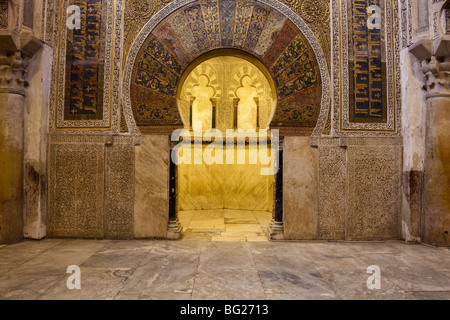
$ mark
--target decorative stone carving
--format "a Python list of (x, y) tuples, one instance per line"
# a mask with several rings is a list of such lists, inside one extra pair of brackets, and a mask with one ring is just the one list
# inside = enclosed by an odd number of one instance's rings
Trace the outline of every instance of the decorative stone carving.
[(127, 56), (133, 42), (136, 38), (139, 32), (145, 23), (157, 12), (173, 0), (126, 0), (125, 5), (124, 28), (124, 56)]
[(358, 145), (358, 141), (351, 141), (356, 144), (349, 145), (347, 158), (348, 164), (348, 191), (347, 240), (372, 240), (401, 238), (401, 210), (402, 178), (402, 146), (364, 145)]
[(427, 90), (427, 97), (432, 97), (436, 95), (441, 95), (445, 92), (450, 92), (450, 51), (449, 56), (445, 60), (441, 62), (434, 56), (432, 57), (430, 61), (423, 61), (422, 66), (422, 70), (424, 73), (425, 87)]
[(329, 240), (341, 240), (345, 239), (345, 225), (346, 203), (346, 149), (339, 147), (339, 139), (323, 138), (319, 141), (318, 200), (318, 211), (317, 215), (318, 227), (317, 235), (318, 239)]
[(293, 10), (297, 14), (302, 17), (314, 33), (321, 45), (323, 49), (327, 63), (331, 67), (331, 43), (330, 20), (330, 4), (329, 0), (320, 0), (316, 1), (304, 0), (281, 0), (281, 2), (285, 4)]
[[(203, 74), (207, 76), (210, 80), (209, 86), (214, 89), (215, 93), (211, 101), (214, 101), (215, 115), (215, 127), (224, 133), (228, 129), (233, 129), (236, 124), (240, 119), (234, 109), (238, 106), (241, 100), (236, 94), (238, 90), (242, 87), (241, 79), (247, 75), (251, 78), (252, 84), (256, 91), (252, 101), (257, 101), (258, 111), (258, 124), (259, 128), (265, 129), (269, 127), (270, 121), (274, 111), (274, 98), (275, 94), (266, 76), (260, 69), (248, 61), (237, 57), (229, 56), (219, 56), (203, 62), (190, 72), (181, 86), (181, 91), (178, 98), (179, 112), (186, 129), (194, 123), (195, 113), (194, 108), (192, 108), (193, 114), (190, 122), (190, 107), (193, 107), (195, 103), (193, 92), (197, 85), (198, 79)], [(253, 128), (255, 128), (257, 121), (255, 111)], [(206, 127), (204, 123), (202, 128), (205, 132)]]
[(106, 178), (105, 193), (105, 237), (113, 239), (132, 239), (134, 235), (134, 224), (133, 220), (134, 208), (134, 146), (132, 137), (126, 136), (114, 136), (112, 145), (106, 146), (106, 163), (105, 174)]
[(410, 46), (412, 43), (413, 32), (412, 23), (413, 25), (412, 18), (412, 7), (410, 1), (411, 0), (400, 0), (401, 20), (401, 27), (402, 47), (404, 48)]
[(448, 9), (445, 9), (445, 25), (446, 25), (445, 29), (447, 34), (450, 34), (450, 8), (446, 8)]
[[(92, 141), (84, 144), (85, 137), (80, 137), (78, 143), (58, 143), (52, 142), (50, 146), (49, 165), (49, 194), (47, 224), (47, 232), (49, 236), (65, 237), (104, 238), (104, 221), (103, 217), (104, 197), (104, 183), (105, 157), (104, 142), (98, 142)], [(57, 137), (53, 140), (65, 140), (64, 137)]]
[[(446, 28), (441, 29), (434, 25), (438, 23), (433, 20), (433, 26), (436, 29), (433, 34), (434, 38), (429, 37), (421, 39), (410, 47), (410, 52), (421, 62), (424, 75), (425, 88), (427, 91), (427, 97), (432, 98), (438, 96), (447, 96), (450, 89), (450, 40), (446, 34)], [(448, 7), (450, 7), (450, 2), (443, 3), (443, 1), (433, 1), (432, 8), (433, 17), (442, 12), (442, 18), (447, 19), (448, 13)]]
[(122, 107), (121, 109), (120, 126), (120, 133), (126, 133), (128, 132), (128, 128), (126, 122), (123, 112)]
[(26, 87), (28, 84), (25, 77), (26, 73), (27, 59), (23, 59), (20, 51), (16, 51), (14, 54), (10, 55), (3, 52), (0, 53), (0, 93), (3, 92), (17, 94), (24, 96), (25, 94)]

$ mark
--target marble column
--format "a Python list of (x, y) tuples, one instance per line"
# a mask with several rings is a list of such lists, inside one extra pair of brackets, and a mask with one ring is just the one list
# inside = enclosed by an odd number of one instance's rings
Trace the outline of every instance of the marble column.
[(273, 218), (270, 224), (269, 229), (269, 236), (271, 240), (284, 240), (284, 233), (283, 210), (284, 206), (283, 197), (283, 145), (284, 140), (282, 136), (279, 144), (278, 159), (274, 160), (279, 163), (274, 164), (278, 168), (277, 172), (274, 176), (274, 193)]
[(450, 246), (450, 131), (450, 56), (439, 60), (434, 57), (432, 57), (430, 62), (423, 62), (423, 70), (425, 74), (427, 93), (426, 146), (425, 165), (424, 198), (424, 204), (423, 239), (425, 243), (440, 246)]
[[(182, 227), (178, 219), (178, 204), (177, 193), (178, 185), (177, 180), (178, 182), (177, 171), (177, 165), (171, 160), (169, 166), (169, 219), (167, 233), (167, 238), (172, 240), (176, 240), (181, 238)], [(172, 155), (172, 148), (170, 152)]]
[(25, 70), (21, 53), (18, 51), (12, 54), (4, 52), (0, 52), (0, 243), (12, 243), (21, 241), (23, 237), (23, 154), (24, 99), (26, 83), (24, 79)]
[(423, 183), (422, 238), (424, 243), (439, 246), (450, 246), (450, 107), (450, 27), (450, 16), (446, 10), (450, 10), (450, 0), (445, 1), (432, 1), (430, 16), (434, 16), (429, 27), (429, 34), (422, 34), (408, 50), (420, 61), (424, 77), (424, 88), (426, 92), (426, 124), (424, 174)]

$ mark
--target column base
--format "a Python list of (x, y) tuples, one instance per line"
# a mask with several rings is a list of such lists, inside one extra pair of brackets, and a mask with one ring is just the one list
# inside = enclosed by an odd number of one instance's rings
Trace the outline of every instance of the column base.
[(269, 239), (272, 240), (284, 240), (284, 226), (283, 222), (279, 222), (274, 220), (272, 220), (268, 229), (269, 233)]
[(182, 227), (180, 223), (177, 218), (177, 220), (170, 220), (168, 224), (167, 235), (167, 239), (172, 240), (178, 240), (182, 237), (181, 236)]

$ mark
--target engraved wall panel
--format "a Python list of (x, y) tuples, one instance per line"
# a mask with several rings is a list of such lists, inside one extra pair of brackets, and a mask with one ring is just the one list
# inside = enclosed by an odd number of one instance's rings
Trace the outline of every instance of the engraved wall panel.
[(346, 149), (339, 147), (339, 139), (330, 139), (326, 138), (320, 140), (319, 147), (319, 164), (318, 177), (319, 181), (318, 194), (318, 230), (317, 235), (318, 239), (329, 240), (341, 240), (345, 239), (346, 194), (347, 190), (346, 181), (347, 177), (346, 172)]
[(134, 225), (133, 219), (134, 209), (134, 146), (132, 137), (118, 136), (113, 138), (113, 144), (106, 147), (106, 168), (105, 173), (106, 177), (105, 194), (105, 237), (113, 239), (133, 239)]
[(376, 145), (352, 145), (348, 147), (348, 205), (347, 228), (347, 240), (361, 240), (394, 239), (401, 237), (401, 204), (402, 182), (402, 147), (398, 145), (384, 145), (382, 140)]
[(50, 143), (49, 193), (47, 227), (48, 236), (67, 237), (102, 238), (104, 234), (103, 219), (104, 193), (104, 142), (59, 143)]

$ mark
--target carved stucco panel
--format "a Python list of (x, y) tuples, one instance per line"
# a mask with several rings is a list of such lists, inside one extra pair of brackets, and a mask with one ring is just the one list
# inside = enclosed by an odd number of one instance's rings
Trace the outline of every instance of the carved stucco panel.
[(401, 238), (401, 206), (402, 168), (402, 146), (362, 146), (348, 146), (348, 201), (347, 234), (347, 240), (368, 240)]
[(52, 143), (50, 147), (49, 190), (48, 232), (48, 236), (103, 238), (104, 177), (104, 144), (96, 143)]

